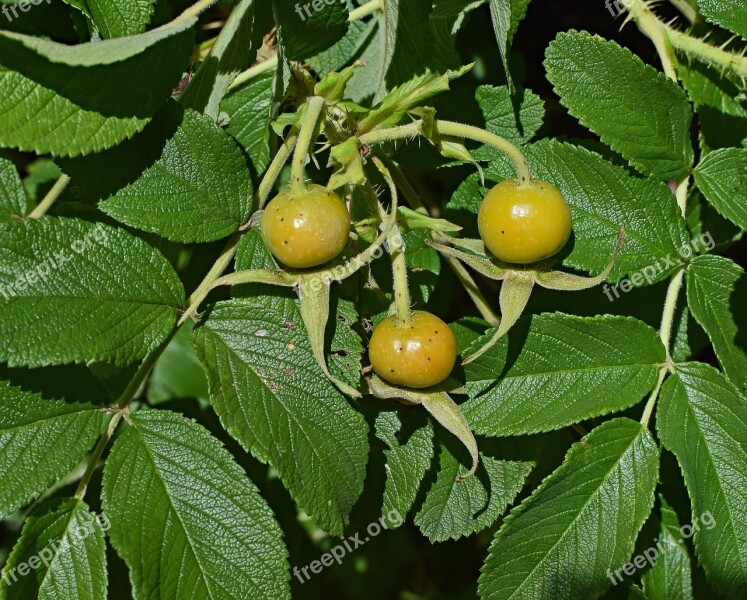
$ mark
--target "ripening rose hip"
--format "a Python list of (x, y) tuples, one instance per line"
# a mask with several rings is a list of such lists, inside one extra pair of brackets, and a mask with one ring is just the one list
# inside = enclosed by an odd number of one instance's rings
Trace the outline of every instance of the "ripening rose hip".
[(328, 191), (323, 186), (311, 184), (301, 193), (285, 190), (272, 199), (266, 207), (263, 215), (261, 228), (264, 241), (271, 252), (280, 262), (289, 267), (302, 269), (321, 265), (337, 257), (347, 244), (350, 230), (350, 218), (344, 202), (336, 193)]
[(445, 380), (453, 370), (457, 355), (457, 347), (455, 337), (446, 323), (433, 314), (423, 311), (414, 311), (410, 325), (401, 325), (394, 315), (383, 320), (375, 329), (371, 338), (369, 348), (369, 357), (374, 371), (382, 378), (393, 384), (414, 388), (424, 388), (433, 386)]
[(478, 226), (481, 237), (487, 249), (497, 258), (507, 263), (530, 264), (550, 257), (560, 251), (569, 239), (572, 227), (571, 214), (568, 204), (560, 191), (550, 183), (536, 179), (522, 184), (516, 179), (508, 179), (493, 187), (484, 198), (478, 213)]

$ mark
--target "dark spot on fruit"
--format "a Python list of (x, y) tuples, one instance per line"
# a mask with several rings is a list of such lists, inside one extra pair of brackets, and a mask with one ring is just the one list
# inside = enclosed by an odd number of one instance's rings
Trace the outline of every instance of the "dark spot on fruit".
[(286, 241), (285, 239), (284, 244), (287, 245), (288, 243), (287, 239)]
[(431, 342), (434, 340), (431, 338), (429, 338), (428, 341)]
[(503, 230), (500, 232), (503, 234), (505, 234), (505, 231)]
[(395, 370), (390, 368), (390, 372), (393, 373), (395, 372)]
[(430, 357), (429, 357), (427, 357), (427, 361), (429, 361), (430, 363), (431, 359)]
[(284, 218), (281, 217), (280, 221), (283, 222), (284, 222)]

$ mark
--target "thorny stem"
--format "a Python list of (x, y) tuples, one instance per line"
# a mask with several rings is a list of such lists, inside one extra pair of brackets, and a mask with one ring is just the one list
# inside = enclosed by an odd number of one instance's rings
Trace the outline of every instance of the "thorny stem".
[(665, 72), (669, 78), (676, 80), (676, 70), (677, 60), (672, 49), (675, 49), (715, 67), (732, 71), (742, 78), (747, 78), (747, 57), (727, 51), (675, 29), (660, 20), (649, 8), (650, 3), (645, 0), (628, 0), (629, 19), (633, 19), (644, 34), (652, 40), (662, 61)]
[[(476, 127), (460, 123), (436, 119), (434, 123), (434, 130), (439, 134), (453, 137), (464, 138), (476, 141), (492, 146), (507, 156), (513, 164), (519, 180), (523, 183), (531, 180), (531, 171), (525, 158), (519, 148), (504, 138)], [(409, 124), (390, 128), (374, 130), (359, 137), (360, 142), (369, 146), (382, 142), (413, 138), (423, 134), (423, 120), (416, 120)]]
[(315, 96), (308, 99), (301, 126), (292, 162), (291, 181), (291, 188), (294, 193), (301, 193), (305, 188), (304, 175), (304, 171), (310, 148), (314, 141), (316, 130), (325, 105), (324, 98)]
[(69, 176), (63, 174), (60, 177), (42, 200), (27, 216), (27, 218), (37, 219), (43, 217), (67, 187), (71, 180)]
[[(277, 66), (279, 60), (277, 55), (266, 60), (256, 64), (238, 75), (234, 81), (229, 87), (229, 90), (263, 73), (274, 70)], [(383, 9), (383, 0), (371, 0), (368, 2), (358, 7), (349, 13), (348, 20), (350, 22), (361, 19), (367, 16)]]

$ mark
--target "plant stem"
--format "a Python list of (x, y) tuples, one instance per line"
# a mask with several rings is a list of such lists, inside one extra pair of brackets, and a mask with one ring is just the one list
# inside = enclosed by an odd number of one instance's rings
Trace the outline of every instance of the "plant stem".
[(652, 40), (662, 61), (666, 75), (676, 80), (676, 67), (678, 63), (673, 51), (675, 49), (701, 61), (718, 68), (732, 71), (742, 78), (747, 78), (747, 57), (726, 51), (676, 29), (661, 21), (650, 9), (648, 3), (644, 0), (628, 0), (628, 8), (630, 16), (636, 23), (641, 31)]
[(298, 129), (294, 126), (291, 130), (268, 167), (266, 172), (255, 193), (254, 200), (254, 204), (255, 210), (263, 207), (271, 192), (285, 164), (293, 152), (297, 144), (299, 135)]
[(661, 370), (658, 384), (650, 396), (644, 411), (641, 421), (644, 425), (648, 424), (656, 402), (661, 385), (668, 369), (670, 368), (672, 361), (670, 354), (670, 350), (674, 319), (678, 299), (684, 276), (684, 269), (680, 268), (671, 278), (667, 291), (659, 334), (662, 342), (666, 350), (666, 363)]
[(213, 288), (213, 284), (223, 273), (230, 263), (234, 256), (239, 242), (244, 232), (238, 231), (231, 237), (214, 264), (208, 273), (197, 288), (189, 298), (189, 305), (177, 323), (177, 327), (181, 326), (184, 322), (195, 314), (201, 304)]
[[(500, 323), (500, 318), (493, 310), (469, 272), (458, 260), (450, 256), (443, 256), (455, 274), (482, 316), (491, 327), (498, 327)], [(381, 159), (391, 172), (395, 182), (412, 208), (417, 211), (431, 216), (420, 199), (416, 191), (407, 179), (399, 166), (386, 156), (382, 156)]]
[(37, 219), (43, 217), (67, 187), (70, 182), (70, 177), (64, 174), (62, 174), (50, 190), (42, 200), (27, 216), (27, 218)]
[(350, 22), (358, 20), (378, 11), (383, 10), (383, 0), (370, 0), (370, 1), (358, 7), (349, 13), (348, 20)]
[(434, 123), (436, 131), (445, 135), (450, 136), (470, 139), (476, 141), (492, 146), (507, 156), (513, 164), (519, 179), (522, 182), (528, 182), (531, 178), (531, 171), (525, 158), (519, 148), (504, 138), (477, 127), (459, 123), (436, 119)]
[(75, 493), (74, 497), (80, 500), (84, 498), (90, 480), (97, 467), (102, 455), (123, 415), (123, 411), (118, 411), (113, 416), (109, 422), (105, 433), (100, 438), (89, 460), (86, 470), (81, 479)]
[(390, 232), (387, 238), (388, 245), (392, 263), (394, 297), (395, 317), (398, 324), (403, 327), (411, 325), (412, 319), (411, 301), (409, 292), (408, 279), (405, 251), (405, 244), (399, 228), (395, 225)]
[(314, 95), (307, 100), (306, 108), (300, 128), (298, 139), (292, 161), (291, 180), (291, 188), (294, 193), (299, 193), (305, 190), (304, 173), (307, 158), (312, 144), (314, 143), (317, 126), (325, 105), (325, 99)]
[[(434, 120), (434, 128), (437, 133), (452, 137), (464, 138), (476, 141), (492, 146), (507, 156), (513, 164), (519, 180), (523, 183), (531, 180), (531, 171), (527, 162), (520, 149), (504, 138), (474, 126), (443, 120)], [(371, 145), (388, 141), (413, 138), (419, 135), (423, 135), (423, 120), (418, 120), (409, 124), (390, 128), (374, 130), (363, 135), (359, 139), (362, 144)]]
[(276, 55), (264, 61), (256, 64), (239, 74), (233, 82), (229, 86), (229, 90), (239, 86), (249, 80), (266, 72), (272, 71), (278, 66), (278, 57)]
[(200, 0), (180, 14), (172, 23), (182, 22), (194, 17), (197, 17), (211, 6), (217, 2), (217, 0)]

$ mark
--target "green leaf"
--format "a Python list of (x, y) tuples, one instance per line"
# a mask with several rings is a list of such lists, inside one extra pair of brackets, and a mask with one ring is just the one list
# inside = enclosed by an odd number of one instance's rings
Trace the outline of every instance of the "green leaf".
[(11, 221), (11, 215), (24, 216), (29, 210), (29, 208), (23, 185), (14, 163), (0, 156), (0, 223)]
[(57, 400), (42, 399), (40, 395), (24, 391), (5, 382), (0, 382), (0, 480), (0, 517), (10, 515), (45, 490), (59, 479), (71, 471), (76, 464), (83, 459), (98, 437), (102, 421), (102, 414), (95, 405), (87, 404), (75, 404)]
[(747, 149), (725, 148), (712, 151), (703, 158), (694, 173), (696, 184), (708, 201), (721, 214), (743, 229), (747, 229)]
[(743, 268), (725, 257), (707, 255), (694, 258), (687, 271), (687, 294), (689, 307), (694, 317), (708, 334), (725, 372), (733, 382), (743, 389), (747, 386), (747, 355), (744, 350), (736, 345), (737, 326), (732, 315), (732, 310), (736, 310), (732, 301), (735, 283), (745, 274)]
[(559, 35), (548, 47), (545, 64), (549, 79), (569, 112), (595, 133), (614, 150), (623, 155), (638, 171), (665, 179), (677, 178), (686, 172), (692, 163), (694, 154), (690, 140), (691, 108), (682, 89), (655, 68), (646, 65), (629, 50), (611, 41), (584, 32), (570, 31)]
[(431, 34), (429, 18), (432, 7), (430, 0), (383, 0), (384, 63), (382, 71), (382, 78), (376, 99), (384, 98), (386, 92), (411, 80), (415, 75), (421, 75), (429, 70), (443, 70), (454, 65), (444, 65), (438, 61), (438, 57), (443, 55), (434, 48), (434, 38)]
[(740, 85), (736, 79), (727, 73), (723, 73), (702, 63), (693, 61), (679, 66), (678, 73), (683, 85), (695, 106), (699, 123), (699, 135), (701, 148), (703, 153), (716, 148), (732, 146), (740, 146), (743, 139), (747, 138), (747, 108), (740, 104)]
[(747, 400), (732, 383), (711, 367), (700, 363), (678, 364), (675, 374), (663, 384), (657, 411), (657, 430), (664, 446), (675, 454), (682, 470), (691, 500), (696, 552), (710, 582), (722, 593), (731, 598), (742, 598), (747, 577), (747, 452)]
[(308, 59), (330, 47), (344, 36), (348, 29), (348, 14), (346, 3), (336, 0), (332, 2), (321, 1), (313, 2), (309, 1), (299, 2), (295, 0), (272, 0), (276, 23), (286, 59), (300, 61)]
[(70, 5), (80, 10), (95, 26), (103, 38), (115, 38), (135, 35), (143, 33), (149, 24), (153, 15), (156, 0), (64, 0)]
[[(516, 144), (523, 144), (529, 141), (538, 131), (543, 124), (544, 114), (544, 104), (541, 98), (530, 90), (522, 91), (518, 108), (514, 108), (512, 99), (508, 88), (504, 86), (492, 86), (484, 85), (478, 87), (475, 92), (475, 97), (484, 118), (485, 129), (490, 132), (506, 138)], [(491, 147), (483, 146), (473, 152), (473, 156), (478, 160), (495, 160), (502, 156), (498, 151)], [(469, 116), (464, 114), (463, 120)], [(517, 110), (519, 118), (517, 123)]]
[(106, 361), (118, 366), (136, 362), (160, 345), (170, 332), (185, 301), (182, 284), (168, 261), (154, 248), (123, 230), (79, 220), (46, 218), (41, 220), (28, 220), (0, 229), (0, 336), (3, 340), (0, 358), (11, 366), (41, 366), (74, 362)]
[(740, 35), (742, 38), (747, 39), (747, 6), (740, 0), (697, 0), (698, 10), (703, 17), (708, 21)]
[(0, 597), (7, 600), (26, 600), (32, 598), (40, 600), (55, 600), (61, 598), (75, 598), (79, 600), (104, 600), (107, 596), (107, 566), (104, 527), (109, 527), (106, 517), (92, 514), (85, 503), (77, 499), (68, 499), (39, 507), (25, 522), (21, 535), (6, 564), (0, 590)]
[(509, 33), (512, 13), (510, 0), (489, 0), (492, 24), (505, 73), (508, 84), (510, 90), (513, 91), (513, 82), (510, 71), (508, 62), (509, 44)]
[(400, 410), (401, 411), (383, 411), (377, 415), (375, 424), (376, 436), (389, 447), (383, 451), (386, 458), (386, 479), (383, 502), (382, 515), (399, 514), (401, 523), (411, 509), (422, 481), (431, 463), (434, 454), (433, 429), (430, 419), (423, 423)]
[[(132, 140), (98, 155), (64, 163), (62, 167), (92, 193), (111, 194), (98, 204), (102, 210), (119, 221), (142, 230), (155, 233), (175, 242), (206, 242), (224, 238), (234, 233), (250, 214), (252, 203), (252, 183), (245, 159), (236, 143), (209, 117), (188, 109), (183, 112), (173, 105), (161, 111), (144, 132)], [(116, 165), (123, 165), (117, 176), (107, 177)], [(86, 173), (91, 173), (92, 182), (86, 182)]]
[[(461, 407), (472, 428), (478, 434), (497, 436), (517, 435), (558, 429), (589, 418), (623, 410), (640, 401), (656, 384), (660, 366), (666, 359), (665, 350), (656, 331), (634, 318), (609, 316), (585, 318), (555, 313), (532, 316), (526, 338), (519, 337), (516, 330), (509, 335), (508, 348), (519, 354), (507, 361), (507, 345), (505, 341), (465, 367), (465, 373), (470, 399)], [(484, 338), (475, 344), (475, 348), (482, 346)]]
[[(684, 543), (679, 521), (676, 513), (661, 497), (661, 522), (655, 548), (657, 553), (661, 551), (650, 570), (643, 574), (642, 579), (645, 595), (648, 600), (693, 600), (691, 565), (688, 550)], [(649, 551), (649, 555), (654, 554)]]
[(366, 422), (328, 380), (317, 365), (304, 329), (297, 303), (290, 299), (265, 296), (256, 300), (234, 300), (216, 305), (203, 325), (195, 331), (195, 343), (198, 356), (207, 370), (212, 404), (227, 431), (258, 459), (273, 466), (300, 507), (313, 517), (317, 524), (334, 535), (341, 535), (352, 507), (362, 491), (368, 447)]
[(622, 566), (633, 551), (635, 537), (650, 513), (657, 479), (659, 452), (650, 432), (640, 424), (627, 419), (614, 419), (599, 426), (571, 448), (563, 464), (538, 487), (528, 499), (510, 513), (493, 541), (479, 580), (478, 595), (483, 599), (522, 598), (568, 600), (598, 597), (611, 583), (608, 572)]
[(226, 130), (243, 149), (249, 158), (255, 173), (259, 174), (264, 172), (270, 161), (270, 149), (269, 144), (271, 107), (274, 75), (270, 73), (265, 73), (242, 84), (230, 90), (221, 103), (220, 109), (228, 115), (229, 123)]
[(181, 17), (167, 25), (140, 35), (69, 46), (44, 39), (4, 31), (0, 31), (0, 86), (9, 92), (0, 95), (0, 146), (13, 147), (40, 154), (49, 153), (58, 156), (76, 156), (102, 150), (117, 144), (142, 130), (179, 81), (193, 50), (194, 34), (192, 30), (196, 17)]
[(254, 0), (241, 0), (231, 13), (212, 48), (187, 88), (179, 99), (181, 105), (203, 112), (214, 120), (218, 120), (221, 101), (236, 77), (250, 62), (248, 50), (251, 45), (252, 31), (254, 15)]
[(173, 412), (146, 409), (132, 415), (132, 424), (118, 438), (105, 465), (102, 498), (104, 510), (111, 520), (110, 538), (113, 546), (128, 565), (135, 597), (199, 598), (221, 600), (245, 598), (274, 600), (289, 597), (287, 555), (280, 528), (258, 490), (224, 447), (202, 426)]
[(523, 462), (501, 461), (480, 453), (480, 466), (474, 476), (462, 481), (456, 480), (462, 466), (468, 469), (471, 461), (467, 453), (460, 446), (458, 456), (454, 455), (447, 445), (441, 443), (439, 453), (439, 469), (436, 479), (427, 491), (423, 504), (416, 515), (414, 521), (424, 535), (432, 542), (441, 542), (470, 535), (493, 524), (504, 512), (525, 484), (525, 478), (532, 469), (532, 463)]

